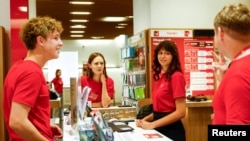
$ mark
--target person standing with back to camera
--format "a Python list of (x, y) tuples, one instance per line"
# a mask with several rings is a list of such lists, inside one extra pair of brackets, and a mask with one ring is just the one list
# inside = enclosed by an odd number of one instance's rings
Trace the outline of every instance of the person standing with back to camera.
[(21, 29), (20, 36), (27, 49), (27, 56), (22, 60), (18, 60), (9, 70), (4, 82), (3, 108), (5, 124), (10, 137), (9, 141), (54, 141), (54, 137), (62, 138), (62, 130), (57, 126), (50, 123), (50, 96), (44, 75), (42, 71), (42, 67), (49, 60), (58, 58), (60, 50), (63, 44), (60, 35), (63, 30), (61, 22), (49, 17), (37, 17), (29, 20)]
[(63, 91), (63, 82), (61, 76), (61, 70), (59, 69), (57, 69), (55, 73), (55, 78), (52, 78), (54, 79), (50, 82), (54, 85), (54, 88), (56, 91), (60, 96), (61, 97), (62, 97)]
[(250, 59), (250, 9), (246, 5), (240, 4), (230, 4), (226, 6), (215, 16), (214, 23), (214, 29), (215, 33), (214, 40), (215, 47), (219, 47), (218, 48), (219, 53), (227, 57), (231, 60), (230, 64), (227, 70), (223, 67), (225, 63), (218, 62), (219, 65), (215, 67), (215, 71), (221, 72), (222, 77), (223, 76), (219, 86), (213, 98), (212, 104), (213, 108), (214, 114), (212, 121), (213, 124), (250, 124), (250, 105), (249, 107), (250, 99)]
[(136, 120), (136, 125), (144, 129), (154, 129), (158, 131), (164, 135), (175, 141), (185, 141), (186, 139), (185, 134), (185, 130), (181, 120), (184, 116), (185, 118), (186, 106), (185, 81), (180, 62), (179, 58), (178, 49), (175, 43), (167, 40), (160, 42), (154, 51), (153, 64), (152, 68), (154, 73), (153, 76), (154, 81), (153, 84), (152, 100), (153, 108), (153, 113), (152, 113), (140, 120)]
[(91, 103), (92, 107), (106, 107), (110, 106), (111, 100), (113, 98), (114, 94), (114, 82), (112, 78), (111, 78), (107, 75), (106, 66), (106, 62), (104, 57), (101, 53), (97, 52), (91, 53), (88, 59), (87, 66), (87, 75), (81, 77), (81, 83), (82, 89), (86, 86), (90, 87), (91, 89), (91, 91), (87, 100), (93, 102)]

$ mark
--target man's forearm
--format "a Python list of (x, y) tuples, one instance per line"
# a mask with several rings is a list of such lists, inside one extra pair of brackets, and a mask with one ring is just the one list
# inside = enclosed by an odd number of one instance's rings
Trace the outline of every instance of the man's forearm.
[(11, 128), (21, 137), (26, 141), (47, 141), (49, 140), (45, 138), (34, 126), (29, 120), (24, 120), (24, 121), (11, 125)]

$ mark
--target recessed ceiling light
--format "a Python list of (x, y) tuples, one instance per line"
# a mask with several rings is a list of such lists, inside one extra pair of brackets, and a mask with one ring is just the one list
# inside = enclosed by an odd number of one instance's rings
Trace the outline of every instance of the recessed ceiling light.
[(85, 33), (85, 31), (70, 31), (70, 33)]
[(125, 23), (120, 23), (117, 25), (122, 26), (127, 26), (129, 24)]
[(105, 17), (104, 16), (103, 21), (110, 22), (119, 22), (124, 21), (128, 18), (124, 17)]
[(90, 12), (83, 12), (77, 11), (79, 12), (70, 12), (70, 14), (79, 15), (88, 15), (92, 13)]
[(94, 4), (94, 2), (86, 1), (71, 1), (68, 3), (78, 5), (90, 5)]
[(127, 18), (133, 18), (133, 16), (127, 16)]
[(126, 28), (123, 26), (115, 26), (115, 28)]
[(69, 27), (73, 28), (86, 28), (86, 26), (82, 25), (74, 25)]
[(88, 22), (88, 20), (82, 19), (73, 19), (69, 21), (73, 22)]
[(70, 35), (70, 37), (83, 37), (83, 35)]
[(91, 36), (92, 39), (103, 39), (105, 37), (103, 36)]

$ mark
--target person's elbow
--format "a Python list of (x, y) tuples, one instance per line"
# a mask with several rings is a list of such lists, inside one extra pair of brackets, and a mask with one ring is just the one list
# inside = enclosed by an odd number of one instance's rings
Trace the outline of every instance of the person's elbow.
[(186, 113), (186, 108), (184, 107), (180, 107), (178, 108), (177, 108), (175, 112), (179, 119), (181, 119), (185, 117)]
[(180, 98), (176, 100), (176, 112), (178, 116), (180, 119), (185, 117), (186, 113), (186, 104), (185, 100), (186, 102), (185, 98)]
[(105, 104), (102, 104), (103, 109), (104, 108), (108, 108), (110, 106), (110, 102), (106, 102)]
[(180, 118), (180, 119), (185, 117), (186, 113), (186, 109), (180, 109), (178, 110), (178, 114)]
[(186, 112), (185, 109), (182, 113), (181, 111), (180, 117), (183, 118), (186, 116)]
[(102, 106), (104, 108), (108, 108), (110, 106), (111, 102), (111, 100), (108, 100), (104, 102), (103, 101)]
[(107, 98), (103, 99), (101, 103), (103, 108), (106, 108), (110, 106), (111, 102), (111, 98), (109, 97), (105, 97)]
[(9, 122), (9, 126), (12, 130), (17, 131), (24, 129), (22, 127), (22, 123), (24, 123), (24, 121), (20, 121), (19, 118), (11, 117), (10, 116)]

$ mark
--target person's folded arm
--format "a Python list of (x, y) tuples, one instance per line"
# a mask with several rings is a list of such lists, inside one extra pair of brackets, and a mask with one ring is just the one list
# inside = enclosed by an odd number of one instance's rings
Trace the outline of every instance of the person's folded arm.
[[(176, 106), (176, 110), (173, 112), (159, 119), (152, 122), (149, 122), (145, 120), (141, 120), (140, 126), (144, 129), (152, 129), (168, 125), (177, 121), (183, 118), (184, 116), (185, 118), (186, 107), (185, 98), (177, 98), (175, 101)], [(145, 118), (147, 118), (146, 116)]]

